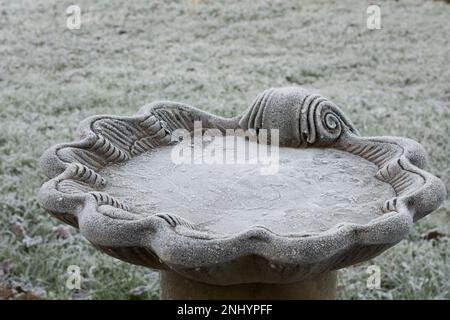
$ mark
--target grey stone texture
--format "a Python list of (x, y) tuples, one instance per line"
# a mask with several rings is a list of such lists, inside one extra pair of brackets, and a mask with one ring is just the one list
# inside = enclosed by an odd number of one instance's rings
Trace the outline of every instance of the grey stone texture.
[(327, 272), (304, 281), (284, 284), (274, 284), (260, 283), (240, 284), (224, 286), (211, 285), (182, 277), (174, 272), (160, 271), (160, 298), (164, 300), (281, 300), (331, 300), (336, 298), (336, 271)]
[[(235, 285), (249, 283), (285, 284), (306, 281), (327, 273), (374, 257), (406, 237), (415, 222), (439, 207), (446, 194), (445, 186), (438, 178), (423, 170), (426, 160), (424, 148), (413, 140), (397, 137), (363, 137), (340, 109), (327, 99), (298, 87), (265, 90), (243, 115), (228, 119), (210, 114), (185, 104), (173, 102), (157, 102), (144, 106), (135, 116), (93, 116), (83, 121), (78, 128), (78, 141), (56, 145), (47, 150), (41, 158), (41, 167), (50, 180), (43, 185), (39, 193), (40, 202), (45, 209), (60, 220), (77, 228), (98, 249), (116, 258), (135, 264), (176, 273), (184, 278), (212, 285)], [(128, 161), (153, 149), (171, 144), (171, 133), (178, 128), (193, 130), (193, 121), (202, 121), (203, 128), (230, 129), (280, 129), (280, 146), (299, 148), (332, 148), (363, 158), (377, 167), (375, 177), (393, 189), (394, 197), (385, 200), (382, 209), (383, 214), (363, 224), (349, 222), (343, 217), (341, 222), (323, 231), (313, 233), (285, 234), (276, 233), (267, 225), (250, 227), (238, 233), (224, 234), (204, 230), (180, 215), (170, 213), (150, 212), (145, 215), (133, 211), (133, 204), (104, 192), (108, 181), (99, 173), (107, 166)]]

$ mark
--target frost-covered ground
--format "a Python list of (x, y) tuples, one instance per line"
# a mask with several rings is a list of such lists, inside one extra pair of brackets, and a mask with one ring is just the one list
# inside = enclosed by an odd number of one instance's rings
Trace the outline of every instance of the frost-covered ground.
[[(0, 297), (91, 298), (156, 298), (158, 289), (157, 277), (151, 271), (120, 262), (96, 251), (73, 229), (67, 228), (44, 212), (37, 203), (36, 192), (45, 179), (36, 162), (44, 150), (52, 144), (70, 140), (78, 122), (93, 114), (132, 114), (145, 103), (159, 99), (179, 100), (222, 115), (234, 115), (246, 108), (257, 93), (272, 86), (301, 85), (318, 91), (340, 105), (364, 135), (396, 135), (409, 137), (421, 142), (429, 153), (428, 170), (437, 175), (449, 186), (450, 126), (450, 5), (439, 1), (380, 1), (382, 30), (366, 30), (366, 1), (267, 1), (181, 1), (56, 1), (2, 1), (0, 7)], [(443, 207), (417, 224), (409, 238), (372, 261), (344, 270), (340, 274), (338, 298), (450, 298), (449, 200)], [(71, 291), (65, 287), (68, 265), (79, 265), (83, 278), (81, 291)], [(75, 2), (82, 10), (81, 30), (67, 30), (65, 9)], [(381, 290), (366, 289), (367, 267), (373, 263), (381, 268)], [(437, 240), (423, 240), (423, 234), (440, 235)]]

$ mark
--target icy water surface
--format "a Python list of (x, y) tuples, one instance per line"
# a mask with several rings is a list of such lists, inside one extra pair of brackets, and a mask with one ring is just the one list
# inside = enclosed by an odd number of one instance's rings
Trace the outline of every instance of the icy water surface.
[[(381, 208), (384, 202), (395, 195), (390, 185), (380, 181), (374, 177), (378, 167), (361, 158), (342, 151), (331, 149), (315, 149), (279, 148), (279, 172), (269, 175), (261, 175), (261, 168), (267, 168), (267, 164), (176, 164), (171, 159), (172, 146), (159, 148), (136, 157), (125, 163), (110, 166), (102, 170), (101, 174), (107, 181), (106, 192), (121, 200), (131, 207), (132, 211), (142, 213), (154, 213), (159, 212), (174, 213), (205, 229), (220, 233), (235, 233), (256, 225), (263, 225), (280, 234), (305, 233), (323, 231), (341, 222), (366, 223), (382, 214)], [(225, 144), (230, 147), (228, 137)]]

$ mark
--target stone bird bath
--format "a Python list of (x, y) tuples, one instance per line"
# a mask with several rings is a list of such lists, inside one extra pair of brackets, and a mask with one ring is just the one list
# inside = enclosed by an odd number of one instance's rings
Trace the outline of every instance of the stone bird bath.
[[(423, 147), (410, 139), (394, 137), (362, 137), (350, 121), (336, 105), (322, 97), (299, 88), (280, 88), (263, 91), (243, 115), (228, 119), (212, 115), (187, 105), (173, 102), (159, 102), (144, 106), (135, 116), (92, 116), (79, 125), (79, 141), (56, 145), (47, 150), (41, 158), (41, 166), (50, 180), (43, 185), (39, 194), (40, 204), (54, 216), (78, 229), (97, 249), (126, 262), (160, 270), (162, 299), (266, 298), (313, 299), (335, 298), (336, 270), (374, 257), (405, 238), (416, 221), (433, 211), (442, 203), (446, 191), (441, 180), (422, 170), (427, 159)], [(173, 149), (183, 143), (176, 134), (181, 129), (200, 134), (209, 128), (223, 134), (228, 128), (253, 133), (259, 140), (247, 139), (237, 134), (223, 137), (222, 148), (233, 148), (231, 141), (243, 143), (247, 148), (262, 144), (259, 133), (264, 131), (271, 141), (265, 145), (278, 153), (278, 170), (269, 174), (261, 174), (261, 163), (173, 163)]]

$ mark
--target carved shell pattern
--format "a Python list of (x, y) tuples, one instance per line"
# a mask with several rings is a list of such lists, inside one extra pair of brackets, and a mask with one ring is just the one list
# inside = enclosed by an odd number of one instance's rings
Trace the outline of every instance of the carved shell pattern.
[[(345, 128), (354, 134), (359, 135), (357, 130), (340, 108), (330, 101), (320, 95), (311, 93), (295, 88), (288, 88), (276, 89), (272, 88), (265, 91), (258, 95), (249, 109), (243, 114), (239, 123), (242, 128), (247, 129), (275, 129), (283, 130), (286, 128), (293, 129), (289, 133), (290, 137), (286, 141), (294, 140), (298, 141), (298, 146), (314, 145), (319, 146), (327, 146), (333, 144), (341, 135)], [(289, 101), (289, 95), (293, 95), (296, 101)], [(281, 145), (285, 144), (284, 141), (279, 141)], [(288, 108), (290, 104), (293, 104), (292, 108)]]
[[(389, 137), (368, 138), (360, 136), (351, 122), (337, 106), (319, 95), (308, 93), (302, 89), (285, 89), (269, 89), (259, 95), (248, 110), (241, 116), (229, 119), (215, 116), (187, 105), (171, 102), (160, 102), (144, 107), (139, 114), (130, 117), (97, 116), (85, 120), (80, 126), (82, 140), (55, 146), (45, 152), (41, 160), (41, 166), (50, 179), (40, 190), (40, 202), (50, 213), (68, 224), (78, 227), (78, 213), (85, 212), (89, 215), (103, 215), (107, 219), (114, 219), (114, 228), (103, 230), (104, 224), (92, 221), (92, 230), (103, 234), (106, 239), (125, 239), (127, 242), (103, 243), (93, 241), (83, 233), (97, 247), (110, 255), (129, 262), (155, 268), (177, 268), (188, 276), (196, 277), (217, 274), (218, 280), (202, 279), (206, 282), (225, 284), (221, 279), (237, 275), (222, 266), (220, 262), (233, 263), (246, 255), (253, 255), (283, 266), (282, 270), (292, 270), (292, 280), (297, 281), (309, 275), (338, 268), (373, 257), (402, 239), (409, 231), (412, 219), (417, 220), (434, 210), (443, 202), (446, 192), (441, 180), (420, 169), (425, 165), (425, 152), (419, 144), (409, 139)], [(171, 143), (171, 132), (178, 128), (192, 129), (193, 121), (202, 120), (205, 128), (232, 129), (242, 128), (247, 129), (279, 128), (286, 144), (299, 147), (314, 146), (330, 146), (362, 157), (378, 166), (377, 178), (391, 184), (396, 194), (395, 198), (387, 200), (383, 209), (387, 214), (380, 219), (366, 225), (348, 226), (337, 226), (322, 234), (279, 236), (264, 228), (255, 228), (240, 234), (225, 237), (200, 232), (193, 224), (178, 216), (164, 213), (152, 213), (153, 231), (145, 233), (147, 243), (135, 241), (134, 236), (142, 227), (130, 228), (129, 220), (140, 222), (143, 217), (132, 212), (127, 204), (101, 191), (106, 182), (98, 173), (101, 168), (109, 164), (122, 162), (158, 146)], [(276, 282), (280, 279), (273, 268), (260, 265), (261, 270), (265, 272), (263, 279), (255, 275), (255, 282), (270, 279)], [(196, 272), (199, 267), (208, 268), (211, 272)], [(158, 239), (164, 239), (164, 243), (152, 243)], [(221, 249), (220, 254), (214, 254), (216, 247)], [(308, 252), (307, 258), (297, 252)], [(122, 238), (117, 237), (117, 232), (122, 232)], [(165, 236), (153, 237), (153, 233)]]

